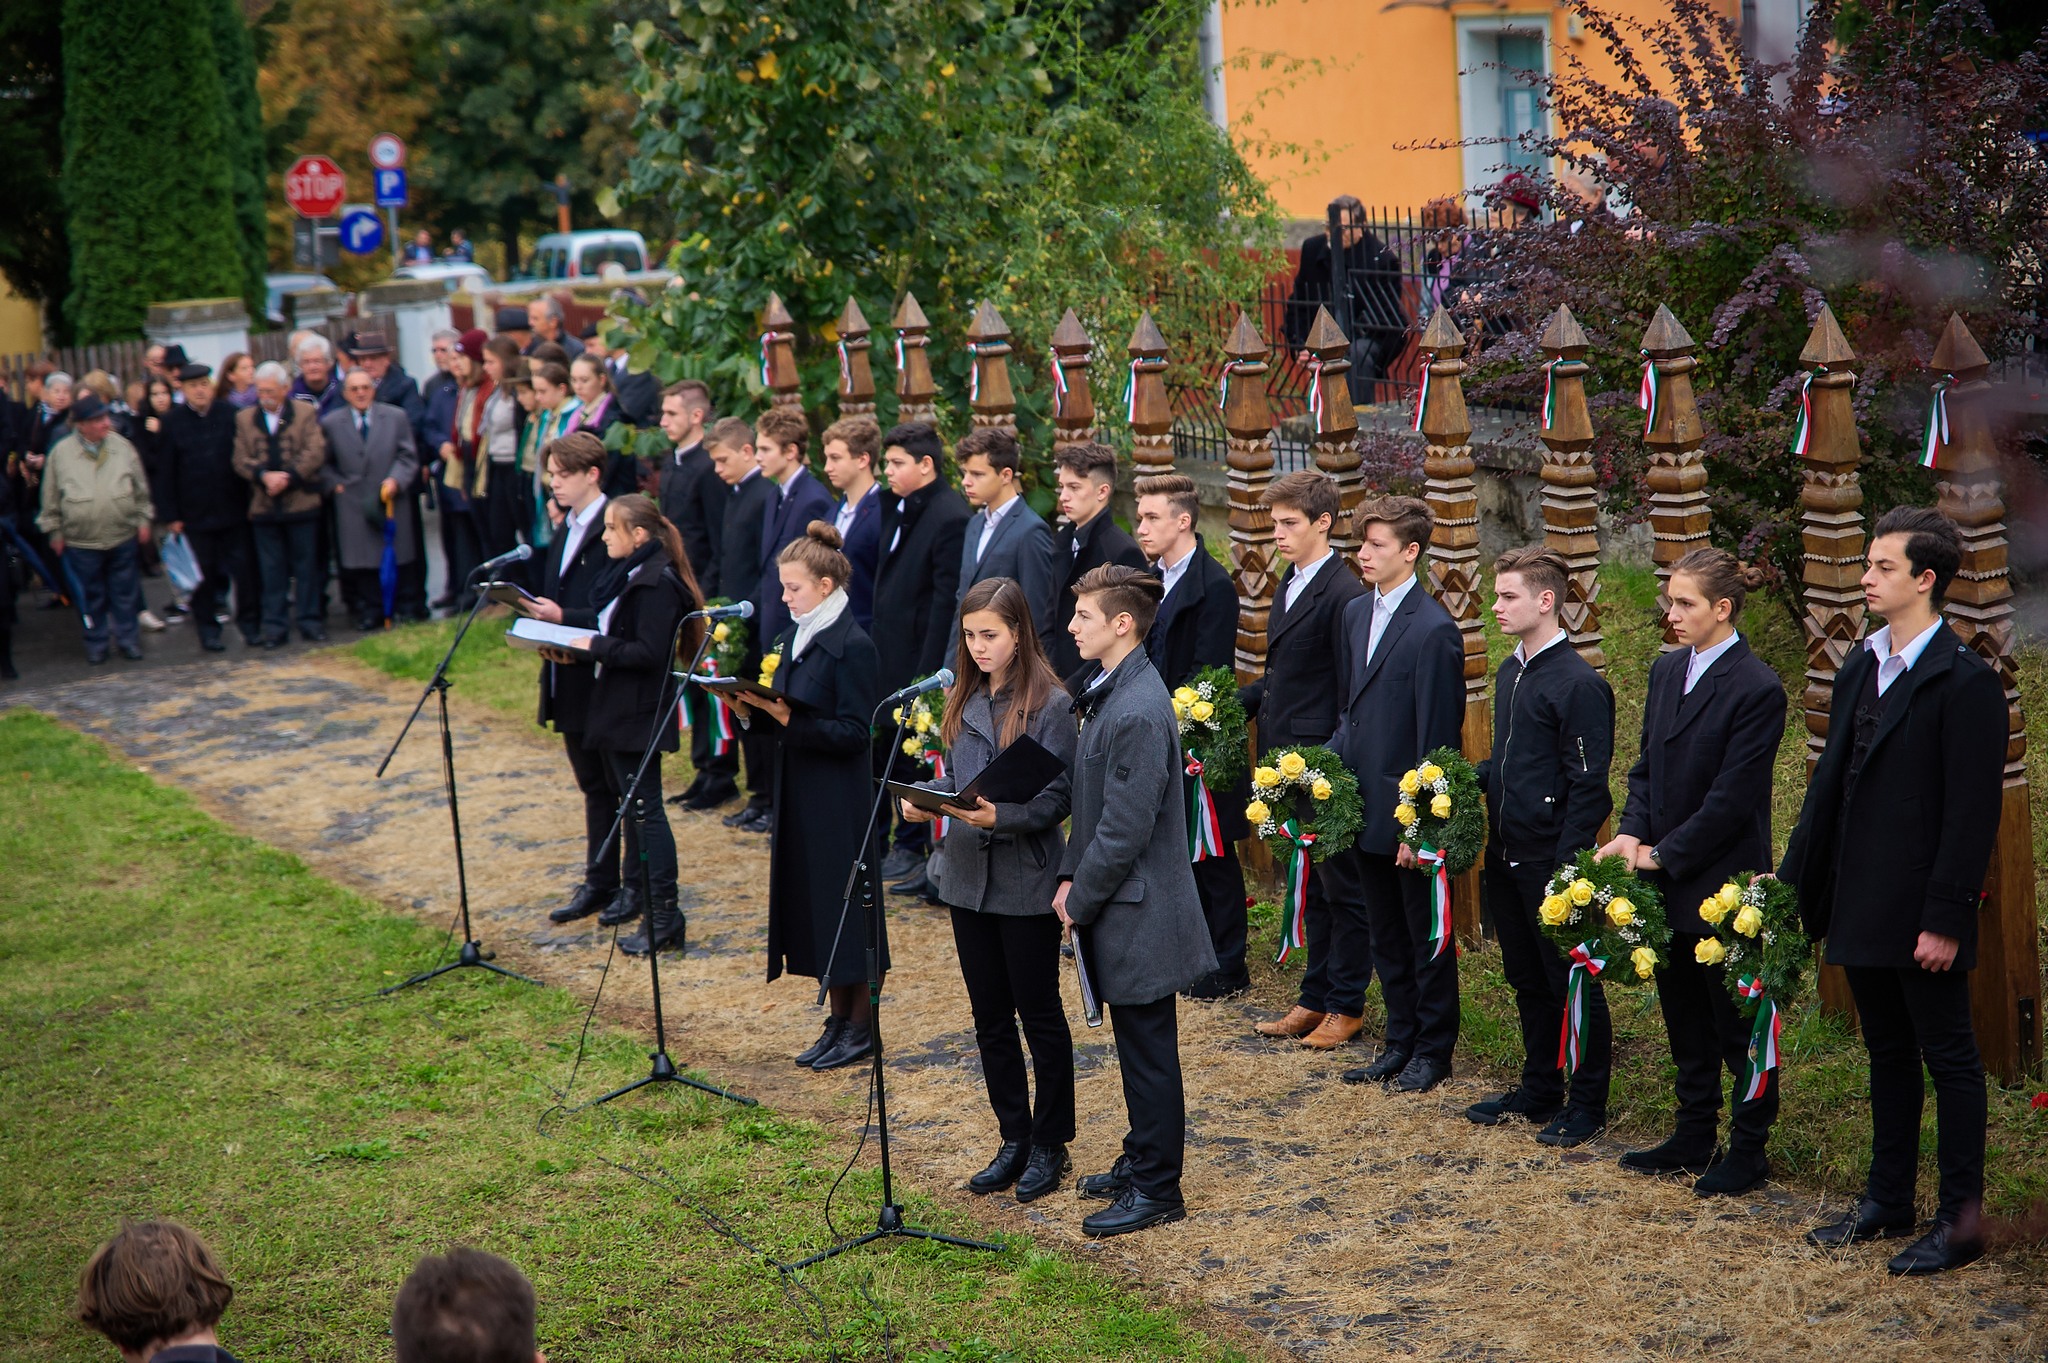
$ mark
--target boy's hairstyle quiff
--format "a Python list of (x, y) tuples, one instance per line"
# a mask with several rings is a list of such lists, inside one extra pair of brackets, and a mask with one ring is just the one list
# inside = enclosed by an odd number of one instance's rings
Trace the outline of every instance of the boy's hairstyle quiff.
[(1393, 530), (1402, 547), (1412, 544), (1427, 549), (1435, 521), (1434, 512), (1423, 499), (1407, 496), (1385, 495), (1361, 501), (1352, 515), (1352, 534), (1363, 541), (1370, 525), (1376, 523), (1386, 524)]
[(794, 445), (801, 454), (804, 450), (811, 435), (809, 421), (800, 409), (788, 406), (773, 406), (762, 413), (754, 424), (759, 438), (773, 440), (781, 445)]
[(1172, 514), (1186, 514), (1190, 519), (1190, 528), (1199, 524), (1200, 505), (1198, 487), (1190, 476), (1179, 474), (1161, 474), (1138, 478), (1133, 489), (1134, 497), (1160, 496), (1167, 498)]
[(1117, 564), (1102, 564), (1088, 571), (1077, 581), (1072, 589), (1076, 597), (1095, 596), (1105, 615), (1112, 620), (1118, 615), (1127, 614), (1133, 619), (1135, 637), (1142, 641), (1151, 628), (1164, 594), (1163, 580), (1144, 570)]
[(1534, 544), (1508, 549), (1495, 559), (1495, 577), (1510, 573), (1517, 574), (1531, 593), (1553, 592), (1555, 597), (1553, 610), (1561, 611), (1568, 586), (1569, 568), (1563, 556), (1546, 545)]
[(1333, 479), (1320, 472), (1312, 470), (1300, 470), (1273, 480), (1260, 498), (1260, 505), (1270, 508), (1280, 506), (1300, 512), (1312, 524), (1324, 515), (1330, 515), (1333, 530), (1341, 513), (1339, 490)]
[(985, 427), (973, 430), (956, 444), (954, 453), (956, 461), (964, 465), (968, 459), (978, 455), (986, 458), (994, 471), (1008, 469), (1021, 476), (1021, 459), (1017, 438), (1008, 432), (997, 428)]
[(1108, 482), (1113, 488), (1117, 482), (1117, 455), (1111, 447), (1094, 441), (1060, 447), (1054, 454), (1054, 462), (1057, 468), (1071, 472), (1078, 476)]

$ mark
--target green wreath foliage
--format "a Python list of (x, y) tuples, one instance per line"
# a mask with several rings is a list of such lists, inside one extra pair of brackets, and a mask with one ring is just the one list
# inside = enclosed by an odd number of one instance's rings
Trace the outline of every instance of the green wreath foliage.
[(1702, 939), (1699, 950), (1706, 951), (1708, 943), (1718, 943), (1721, 956), (1707, 964), (1723, 963), (1726, 985), (1744, 1017), (1753, 1017), (1762, 999), (1743, 987), (1746, 980), (1761, 980), (1762, 994), (1776, 1000), (1781, 1007), (1797, 995), (1812, 959), (1812, 946), (1801, 926), (1797, 890), (1772, 876), (1741, 872), (1698, 906), (1702, 918), (1715, 929), (1716, 937)]
[(1600, 979), (1634, 985), (1651, 979), (1657, 966), (1668, 963), (1670, 932), (1660, 891), (1634, 874), (1624, 856), (1598, 857), (1593, 849), (1584, 849), (1552, 875), (1538, 912), (1544, 933), (1567, 954), (1584, 944), (1591, 956), (1607, 961)]
[(1183, 750), (1201, 761), (1201, 782), (1213, 793), (1227, 793), (1244, 773), (1249, 745), (1248, 719), (1239, 698), (1236, 674), (1232, 668), (1220, 666), (1202, 670), (1186, 685), (1175, 689), (1173, 699)]
[(1456, 749), (1442, 747), (1430, 752), (1420, 766), (1404, 774), (1400, 781), (1400, 800), (1394, 811), (1404, 842), (1420, 851), (1426, 846), (1444, 853), (1448, 874), (1458, 876), (1474, 866), (1485, 846), (1487, 831), (1485, 800), (1474, 768)]
[(1264, 838), (1276, 859), (1292, 858), (1294, 849), (1283, 824), (1294, 819), (1298, 833), (1313, 839), (1308, 848), (1311, 859), (1317, 862), (1354, 845), (1365, 818), (1356, 779), (1336, 754), (1322, 745), (1297, 745), (1274, 750), (1252, 775), (1253, 798), (1245, 812), (1254, 834)]

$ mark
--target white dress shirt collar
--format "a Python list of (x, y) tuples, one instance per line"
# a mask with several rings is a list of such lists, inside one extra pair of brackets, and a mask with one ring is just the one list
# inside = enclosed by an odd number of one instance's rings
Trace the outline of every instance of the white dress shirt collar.
[(562, 556), (559, 562), (564, 570), (573, 562), (593, 524), (601, 525), (603, 513), (607, 498), (601, 494), (580, 512), (568, 513), (563, 542)]
[(1390, 615), (1401, 606), (1406, 596), (1415, 586), (1419, 575), (1411, 574), (1402, 584), (1389, 591), (1379, 588), (1374, 589), (1377, 602), (1382, 605), (1386, 613)]
[(1688, 656), (1684, 693), (1689, 694), (1709, 669), (1741, 639), (1739, 632), (1731, 632), (1728, 638), (1704, 651), (1693, 649)]
[(1333, 550), (1327, 548), (1323, 556), (1306, 565), (1296, 565), (1289, 580), (1285, 604), (1290, 611), (1300, 596), (1325, 564), (1335, 557)]
[(1169, 563), (1162, 557), (1159, 566), (1164, 586), (1164, 594), (1171, 594), (1180, 580), (1184, 577), (1193, 560), (1196, 553), (1200, 551), (1200, 544), (1194, 544), (1188, 549), (1177, 562)]
[(1865, 647), (1878, 656), (1879, 662), (1877, 680), (1878, 694), (1883, 695), (1896, 680), (1915, 665), (1944, 621), (1937, 615), (1933, 622), (1900, 648), (1893, 650), (1891, 625), (1887, 624), (1866, 638)]
[(1568, 640), (1568, 631), (1560, 628), (1552, 635), (1550, 639), (1536, 649), (1534, 654), (1525, 654), (1525, 644), (1518, 642), (1513, 656), (1524, 668), (1536, 656), (1561, 642)]

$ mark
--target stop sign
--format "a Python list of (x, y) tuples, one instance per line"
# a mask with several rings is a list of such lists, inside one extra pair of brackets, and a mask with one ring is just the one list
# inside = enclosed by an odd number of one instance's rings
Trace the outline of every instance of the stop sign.
[(342, 172), (334, 162), (324, 156), (310, 155), (299, 158), (286, 173), (284, 180), (285, 196), (290, 207), (300, 216), (312, 218), (328, 217), (339, 207), (345, 196), (345, 181)]

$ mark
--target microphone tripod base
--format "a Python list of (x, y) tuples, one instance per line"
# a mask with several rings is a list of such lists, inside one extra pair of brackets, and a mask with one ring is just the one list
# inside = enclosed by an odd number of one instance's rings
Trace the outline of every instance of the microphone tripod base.
[(961, 1248), (1000, 1253), (1005, 1246), (990, 1242), (948, 1235), (908, 1225), (904, 1220), (902, 1207), (886, 1202), (879, 1211), (877, 1229), (838, 1243), (805, 1258), (779, 1267), (794, 1272), (815, 1265), (849, 1251), (886, 1238), (896, 1237), (916, 1239), (945, 1244)]
[(607, 1103), (644, 1087), (668, 1083), (681, 1084), (747, 1107), (759, 1106), (758, 1100), (692, 1078), (679, 1071), (664, 1048), (651, 1053), (652, 1066), (648, 1075), (600, 1096), (569, 1111), (578, 1112)]
[(464, 943), (455, 961), (415, 975), (396, 985), (380, 989), (378, 995), (389, 995), (423, 983), (456, 970), (468, 968), (480, 969), (526, 983), (537, 985), (541, 982), (516, 972), (493, 964), (491, 955), (483, 952), (478, 941), (471, 940)]

